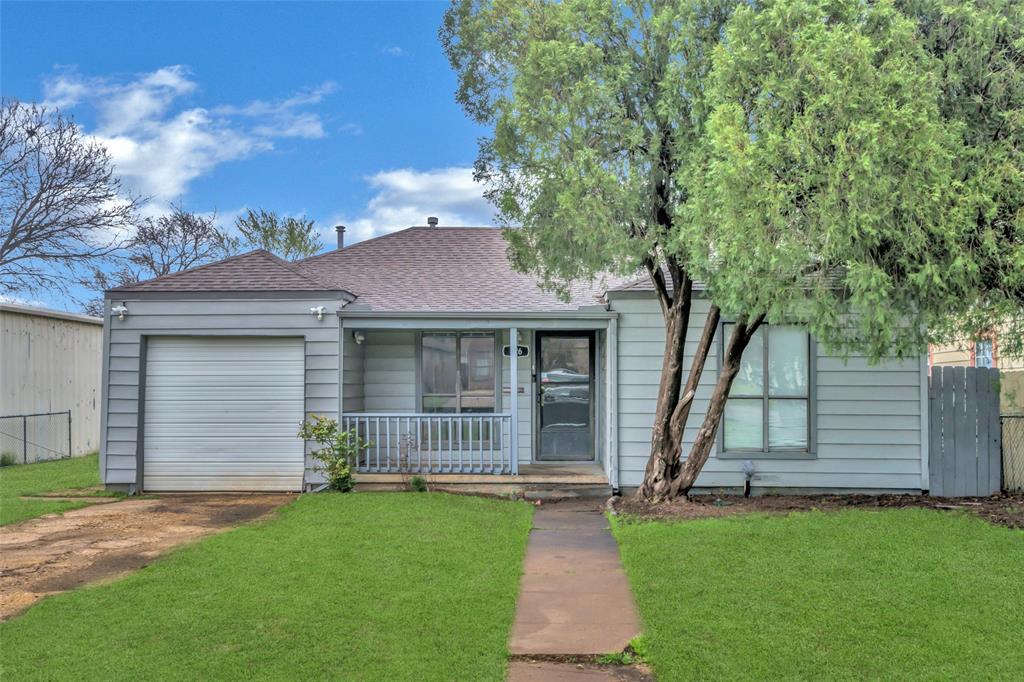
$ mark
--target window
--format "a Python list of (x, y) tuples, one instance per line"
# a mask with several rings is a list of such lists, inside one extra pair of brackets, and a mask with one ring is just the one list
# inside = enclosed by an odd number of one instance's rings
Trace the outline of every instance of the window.
[[(723, 450), (756, 452), (787, 451), (806, 452), (809, 448), (809, 416), (810, 412), (809, 371), (810, 344), (808, 334), (800, 328), (788, 326), (762, 326), (755, 334), (744, 352), (740, 368), (731, 388), (723, 419)], [(727, 341), (732, 332), (732, 324), (724, 324), (723, 343)]]
[(454, 413), (465, 412), (490, 413), (496, 410), (496, 382), (495, 337), (493, 333), (446, 332), (432, 333), (422, 334), (421, 353), (422, 412)]
[(978, 368), (991, 368), (994, 366), (993, 359), (993, 343), (992, 339), (984, 339), (975, 342), (975, 361), (974, 366)]

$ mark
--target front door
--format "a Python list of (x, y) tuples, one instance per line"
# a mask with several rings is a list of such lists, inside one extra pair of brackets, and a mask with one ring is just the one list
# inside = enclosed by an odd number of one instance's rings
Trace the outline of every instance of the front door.
[(539, 420), (537, 457), (539, 461), (594, 461), (593, 394), (593, 334), (586, 332), (537, 332), (538, 392), (537, 396)]

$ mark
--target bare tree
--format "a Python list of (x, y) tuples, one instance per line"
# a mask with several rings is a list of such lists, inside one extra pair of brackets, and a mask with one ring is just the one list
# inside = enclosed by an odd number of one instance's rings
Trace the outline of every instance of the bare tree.
[(11, 99), (0, 99), (0, 292), (54, 289), (64, 291), (81, 268), (94, 265), (117, 248), (120, 236), (130, 223), (137, 200), (123, 194), (120, 182), (114, 175), (110, 156), (103, 146), (83, 136), (75, 123), (57, 111)]
[[(79, 283), (92, 290), (99, 292), (182, 271), (229, 256), (238, 251), (238, 241), (216, 225), (216, 216), (206, 216), (186, 211), (179, 205), (172, 205), (170, 212), (164, 215), (139, 221), (122, 251), (115, 255), (116, 267), (110, 271), (97, 267)], [(100, 297), (82, 302), (84, 310), (90, 314), (102, 314), (103, 302)]]

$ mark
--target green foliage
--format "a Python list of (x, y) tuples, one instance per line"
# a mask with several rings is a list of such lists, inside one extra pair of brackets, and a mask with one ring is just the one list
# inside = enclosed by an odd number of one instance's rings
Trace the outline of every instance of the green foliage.
[(707, 102), (711, 113), (700, 151), (703, 161), (691, 167), (691, 199), (678, 207), (680, 228), (672, 245), (687, 254), (696, 277), (707, 283), (711, 296), (726, 314), (765, 312), (769, 322), (800, 321), (829, 346), (862, 351), (872, 357), (918, 355), (926, 342), (925, 325), (936, 306), (947, 306), (952, 285), (966, 276), (948, 214), (955, 188), (951, 182), (953, 139), (938, 110), (933, 60), (920, 44), (917, 25), (886, 2), (769, 0), (739, 7), (727, 24), (724, 41), (716, 47), (707, 83)]
[(426, 479), (421, 476), (413, 476), (410, 480), (410, 487), (413, 491), (418, 492), (426, 492), (428, 489)]
[(682, 175), (696, 159), (691, 152), (702, 135), (707, 113), (703, 93), (711, 53), (734, 2), (714, 0), (686, 2), (607, 2), (603, 0), (571, 0), (564, 2), (455, 0), (445, 16), (440, 38), (460, 82), (456, 97), (471, 117), (493, 130), (482, 142), (476, 169), (504, 221), (522, 228), (508, 231), (513, 261), (520, 270), (535, 272), (547, 285), (565, 293), (568, 282), (611, 272), (634, 276), (645, 260), (660, 261), (673, 228), (672, 208), (689, 194)]
[(1024, 124), (1024, 3), (1008, 0), (963, 3), (952, 0), (829, 0), (765, 0), (747, 3), (710, 0), (626, 1), (453, 0), (439, 35), (460, 83), (455, 97), (476, 121), (492, 129), (481, 145), (476, 171), (505, 222), (523, 227), (509, 232), (513, 262), (564, 294), (570, 282), (609, 272), (633, 274), (646, 262), (678, 262), (684, 275), (701, 279), (725, 315), (804, 323), (829, 347), (871, 357), (918, 355), (929, 338), (1008, 325), (1006, 352), (1024, 347), (1024, 179), (1021, 131)]
[(18, 459), (16, 455), (9, 452), (0, 453), (0, 467), (12, 466), (13, 465), (18, 464)]
[(357, 495), (305, 495), (283, 508), (274, 518), (192, 543), (154, 561), (140, 571), (118, 580), (46, 598), (23, 614), (0, 625), (0, 662), (4, 680), (324, 680), (414, 682), (429, 680), (501, 681), (505, 678), (508, 636), (513, 620), (522, 561), (531, 524), (531, 506), (468, 496), (361, 493)]
[(1024, 583), (1024, 531), (997, 527), (970, 515), (917, 509), (737, 516), (732, 518), (677, 522), (612, 523), (644, 624), (647, 659), (659, 680), (951, 680), (963, 678), (1016, 679), (1024, 666), (1024, 649), (1018, 644), (1024, 628)]
[(984, 337), (994, 326), (998, 329), (1001, 355), (1024, 357), (1024, 67), (1024, 4), (1016, 0), (985, 0), (979, 3), (954, 0), (896, 0), (896, 6), (919, 20), (922, 43), (934, 60), (940, 113), (956, 136), (954, 180), (956, 189), (955, 215), (950, 224), (961, 247), (959, 267), (968, 276), (959, 284), (962, 294), (951, 302), (949, 315), (940, 315), (933, 325), (941, 340)]
[(236, 225), (246, 245), (251, 248), (262, 248), (288, 260), (296, 260), (314, 255), (325, 247), (317, 234), (314, 221), (303, 217), (280, 217), (275, 212), (260, 209), (256, 212), (249, 208), (244, 215), (236, 218)]
[(319, 415), (312, 415), (307, 421), (303, 422), (298, 433), (298, 437), (308, 441), (313, 441), (324, 447), (311, 454), (322, 463), (314, 468), (323, 473), (327, 481), (328, 487), (339, 492), (350, 492), (355, 484), (352, 477), (352, 466), (359, 454), (368, 447), (368, 443), (356, 435), (354, 431), (340, 431), (337, 420)]

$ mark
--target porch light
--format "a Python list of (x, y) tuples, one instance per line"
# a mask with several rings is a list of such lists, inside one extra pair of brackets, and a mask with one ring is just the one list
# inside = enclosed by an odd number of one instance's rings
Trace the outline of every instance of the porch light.
[(116, 315), (119, 321), (123, 321), (128, 314), (128, 310), (126, 306), (121, 304), (110, 309), (112, 314)]
[(315, 316), (318, 321), (322, 320), (325, 312), (326, 312), (326, 308), (323, 306), (318, 306), (310, 308), (310, 312)]
[(361, 331), (353, 331), (353, 339), (357, 345), (361, 345), (365, 340), (365, 334)]

